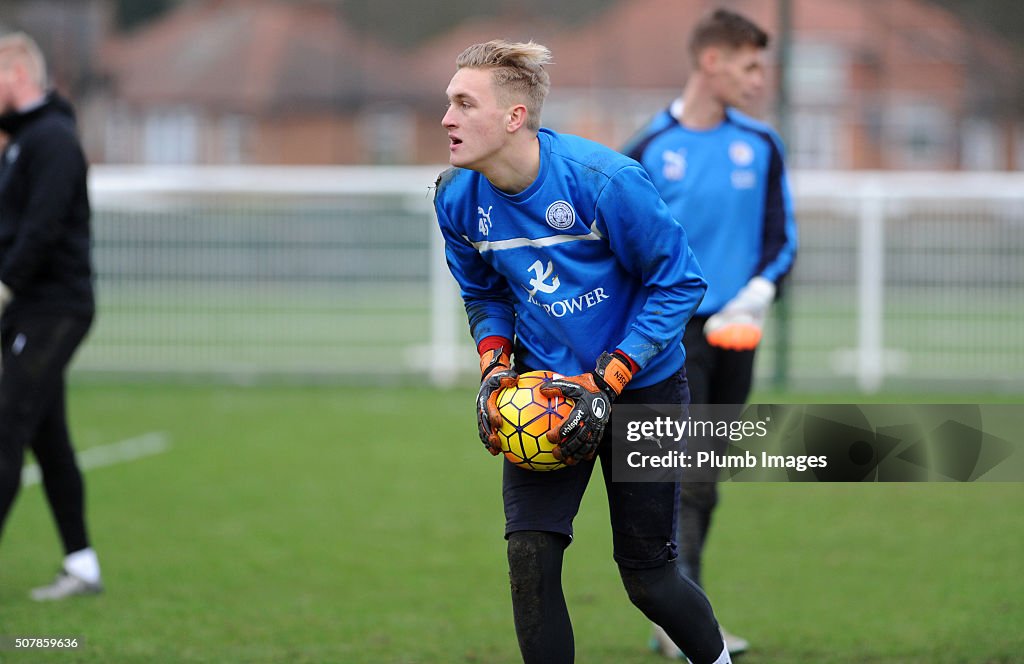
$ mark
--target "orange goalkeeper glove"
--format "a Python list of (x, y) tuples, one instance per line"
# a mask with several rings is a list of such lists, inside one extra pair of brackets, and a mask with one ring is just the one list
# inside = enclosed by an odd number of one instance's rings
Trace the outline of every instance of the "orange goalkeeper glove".
[(730, 350), (743, 351), (756, 349), (762, 337), (762, 329), (768, 308), (775, 296), (776, 288), (772, 282), (763, 277), (754, 277), (719, 312), (711, 316), (704, 325), (704, 333), (710, 345)]
[(575, 405), (559, 426), (547, 433), (548, 440), (556, 445), (552, 452), (553, 456), (569, 465), (573, 465), (582, 460), (590, 460), (595, 456), (599, 442), (610, 417), (612, 403), (633, 377), (632, 363), (629, 358), (619, 350), (611, 354), (605, 352), (598, 358), (595, 370), (578, 376), (556, 378), (539, 391), (547, 397), (558, 396), (573, 400)]
[(479, 436), (486, 449), (493, 455), (498, 455), (501, 451), (501, 445), (496, 432), (501, 423), (501, 419), (496, 402), (499, 393), (502, 389), (516, 385), (518, 376), (510, 367), (510, 356), (503, 346), (484, 351), (480, 356), (481, 384), (476, 401), (476, 411)]

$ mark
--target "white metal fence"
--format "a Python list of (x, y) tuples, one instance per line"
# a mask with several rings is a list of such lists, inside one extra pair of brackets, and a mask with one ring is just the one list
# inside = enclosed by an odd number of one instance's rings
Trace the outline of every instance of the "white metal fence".
[[(851, 379), (860, 390), (871, 392), (888, 385), (930, 390), (1021, 390), (1024, 386), (1024, 174), (878, 173), (797, 173), (793, 182), (800, 226), (801, 246), (788, 295), (788, 337), (791, 385), (838, 386)], [(759, 367), (773, 361), (779, 340), (767, 339)]]
[(423, 369), (430, 354), (432, 285), (449, 286), (441, 278), (432, 278), (431, 243), (434, 225), (430, 190), (439, 169), (261, 168), (97, 168), (93, 170), (91, 185), (100, 311), (94, 331), (79, 360), (79, 369), (92, 371), (198, 375), (209, 374), (243, 380), (268, 375), (339, 377), (396, 376)]
[[(429, 189), (442, 166), (398, 168), (94, 168), (91, 181), (100, 308), (96, 326), (76, 365), (80, 371), (94, 373), (211, 376), (244, 380), (267, 376), (339, 380), (429, 378), (438, 385), (470, 377), (476, 366), (460, 301), (443, 260)], [(784, 324), (770, 324), (759, 358), (759, 382), (783, 374), (789, 387), (956, 389), (1024, 390), (1024, 174), (796, 173), (793, 178), (802, 245), (786, 293)]]

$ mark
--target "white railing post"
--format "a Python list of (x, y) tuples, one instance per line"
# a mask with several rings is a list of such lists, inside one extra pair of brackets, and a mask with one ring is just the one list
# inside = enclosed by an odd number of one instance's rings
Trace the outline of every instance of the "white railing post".
[(881, 389), (885, 372), (883, 327), (884, 323), (885, 205), (884, 193), (878, 180), (870, 179), (862, 186), (860, 192), (861, 197), (859, 214), (858, 263), (858, 357), (856, 373), (859, 388), (866, 393), (876, 393)]
[(429, 276), (430, 280), (430, 335), (427, 366), (429, 371), (428, 379), (432, 385), (439, 387), (449, 387), (455, 383), (458, 375), (456, 345), (457, 341), (456, 308), (458, 296), (454, 281), (447, 267), (444, 250), (444, 243), (440, 232), (433, 220), (433, 210), (431, 206), (430, 217), (431, 223), (430, 258)]

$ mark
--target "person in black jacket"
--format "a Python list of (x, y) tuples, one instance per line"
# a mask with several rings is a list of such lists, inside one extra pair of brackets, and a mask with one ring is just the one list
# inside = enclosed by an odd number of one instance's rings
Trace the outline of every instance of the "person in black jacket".
[(85, 521), (83, 481), (69, 436), (65, 410), (65, 370), (91, 325), (95, 309), (90, 251), (90, 207), (87, 189), (87, 165), (77, 134), (73, 109), (67, 101), (46, 87), (45, 61), (36, 43), (23, 33), (0, 36), (0, 130), (7, 139), (0, 160), (0, 399), (0, 532), (19, 490), (25, 450), (31, 448), (41, 471), (45, 491), (65, 549), (64, 565), (53, 584), (32, 590), (32, 599), (48, 601), (102, 590), (98, 559), (90, 544)]

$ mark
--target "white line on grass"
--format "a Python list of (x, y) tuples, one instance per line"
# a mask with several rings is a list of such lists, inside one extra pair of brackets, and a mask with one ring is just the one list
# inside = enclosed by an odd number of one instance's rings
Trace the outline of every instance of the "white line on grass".
[[(93, 447), (76, 454), (80, 469), (84, 471), (90, 469), (113, 465), (163, 453), (170, 449), (170, 436), (165, 432), (156, 431), (147, 433), (131, 438), (109, 444)], [(38, 484), (41, 480), (41, 473), (37, 464), (29, 464), (24, 467), (22, 473), (22, 486), (28, 486)]]

